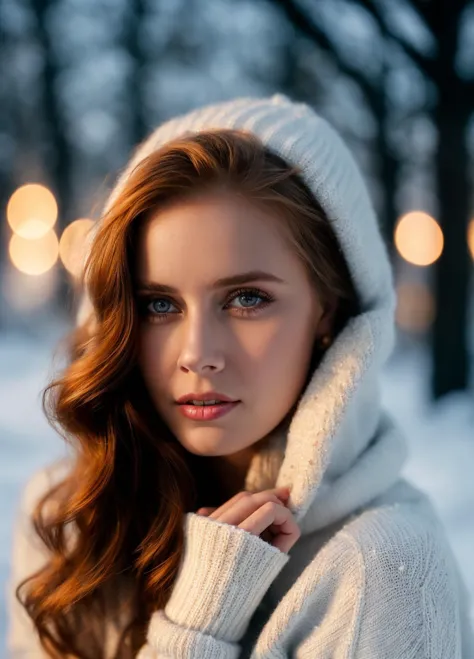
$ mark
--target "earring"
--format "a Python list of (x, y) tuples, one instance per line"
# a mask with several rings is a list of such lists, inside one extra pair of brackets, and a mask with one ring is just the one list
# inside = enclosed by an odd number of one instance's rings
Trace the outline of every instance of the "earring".
[(322, 336), (319, 340), (320, 349), (325, 350), (330, 346), (332, 342), (332, 338), (330, 334), (327, 334)]

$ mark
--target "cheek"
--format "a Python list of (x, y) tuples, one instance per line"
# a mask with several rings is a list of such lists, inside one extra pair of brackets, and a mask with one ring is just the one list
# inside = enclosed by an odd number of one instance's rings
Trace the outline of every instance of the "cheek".
[(266, 343), (264, 348), (255, 361), (253, 370), (255, 374), (254, 386), (259, 396), (279, 407), (291, 407), (300, 393), (305, 383), (313, 351), (314, 343), (313, 331), (310, 323), (294, 324), (282, 327)]
[(140, 338), (138, 353), (138, 363), (144, 380), (148, 388), (152, 391), (156, 391), (159, 386), (159, 382), (164, 380), (161, 378), (163, 350), (157, 344), (156, 340), (152, 337), (150, 333), (144, 332)]

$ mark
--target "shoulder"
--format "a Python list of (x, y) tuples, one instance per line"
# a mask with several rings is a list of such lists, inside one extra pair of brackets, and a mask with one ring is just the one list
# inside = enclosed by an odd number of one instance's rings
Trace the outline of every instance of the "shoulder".
[(381, 652), (390, 647), (380, 634), (381, 629), (392, 635), (407, 653), (414, 648), (430, 657), (455, 656), (459, 631), (459, 599), (453, 557), (443, 528), (429, 502), (420, 501), (420, 505), (406, 502), (373, 508), (364, 512), (347, 524), (340, 532), (341, 538), (352, 547), (352, 552), (363, 572), (362, 614), (360, 630), (360, 643)]
[(394, 569), (401, 574), (408, 570), (416, 574), (418, 583), (426, 581), (437, 564), (447, 564), (451, 558), (451, 552), (443, 526), (428, 499), (421, 498), (417, 501), (405, 501), (382, 505), (367, 509), (350, 520), (338, 533), (358, 551), (362, 555), (365, 565), (375, 570), (379, 567), (385, 570)]
[[(17, 504), (13, 525), (13, 561), (24, 550), (37, 550), (43, 554), (44, 547), (33, 527), (32, 516), (37, 505), (44, 495), (65, 478), (71, 469), (70, 458), (62, 458), (35, 470), (28, 478), (21, 489)], [(53, 501), (49, 501), (49, 505), (53, 505)]]
[(380, 503), (355, 515), (324, 544), (304, 570), (296, 588), (289, 590), (287, 604), (299, 607), (301, 597), (305, 598), (305, 626), (309, 617), (314, 616), (315, 624), (309, 633), (299, 629), (304, 644), (330, 656), (342, 655), (356, 659), (408, 657), (428, 657), (432, 659), (461, 658), (460, 641), (461, 631), (458, 596), (448, 546), (443, 537), (443, 530), (429, 506), (420, 499), (387, 505)]
[(35, 470), (27, 479), (21, 491), (20, 500), (20, 509), (24, 512), (32, 512), (39, 500), (53, 487), (61, 482), (67, 475), (72, 467), (69, 458), (61, 458), (42, 467)]
[(15, 585), (28, 575), (41, 568), (49, 557), (44, 544), (34, 528), (32, 516), (38, 502), (52, 487), (60, 482), (66, 475), (69, 468), (66, 460), (56, 461), (34, 471), (27, 480), (21, 491), (13, 523), (12, 531), (10, 568), (11, 570), (10, 579)]
[(59, 460), (33, 471), (22, 487), (13, 524), (9, 570), (5, 588), (6, 600), (6, 611), (8, 620), (7, 637), (7, 647), (11, 656), (44, 656), (37, 637), (35, 628), (16, 596), (16, 590), (21, 583), (43, 567), (49, 559), (47, 550), (33, 527), (32, 514), (38, 502), (52, 487), (60, 482), (67, 474), (69, 467), (67, 460)]
[[(430, 500), (423, 492), (410, 488), (407, 493), (402, 489), (403, 496), (399, 496), (399, 489), (392, 498), (378, 499), (349, 517), (330, 534), (327, 540), (315, 557), (316, 561), (326, 556), (332, 563), (335, 558), (339, 569), (342, 564), (358, 562), (374, 569), (381, 563), (387, 572), (389, 566), (401, 573), (410, 566), (429, 568), (432, 563), (451, 555), (444, 529)], [(405, 567), (401, 567), (403, 560), (407, 561)]]

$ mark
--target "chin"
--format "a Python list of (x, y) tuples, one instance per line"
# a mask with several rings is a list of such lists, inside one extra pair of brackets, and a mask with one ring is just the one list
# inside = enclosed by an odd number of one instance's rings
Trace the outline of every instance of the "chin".
[[(189, 452), (195, 455), (205, 457), (218, 456), (226, 454), (224, 440), (213, 442), (209, 440), (209, 436), (207, 436), (205, 440), (201, 442), (194, 440), (195, 441), (190, 441), (177, 435), (176, 437), (182, 446)], [(232, 449), (229, 453), (235, 452)]]

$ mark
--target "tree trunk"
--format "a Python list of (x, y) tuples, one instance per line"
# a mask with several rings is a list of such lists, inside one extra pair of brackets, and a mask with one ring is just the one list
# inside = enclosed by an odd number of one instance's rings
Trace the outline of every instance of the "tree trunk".
[(386, 89), (386, 82), (389, 66), (384, 62), (380, 83), (370, 96), (369, 106), (374, 114), (377, 130), (374, 143), (377, 161), (379, 165), (378, 174), (382, 189), (381, 217), (380, 226), (392, 263), (394, 259), (394, 232), (397, 216), (396, 199), (397, 183), (399, 168), (399, 162), (392, 151), (388, 137), (388, 122), (389, 110)]
[(437, 102), (433, 113), (438, 135), (437, 150), (435, 163), (436, 183), (439, 205), (439, 220), (444, 233), (444, 248), (441, 256), (435, 266), (436, 315), (433, 330), (432, 344), (433, 358), (432, 393), (435, 400), (452, 391), (466, 389), (468, 382), (467, 319), (470, 264), (467, 241), (467, 230), (469, 213), (470, 187), (468, 176), (469, 158), (467, 148), (467, 130), (469, 118), (472, 111), (463, 81), (456, 75), (455, 64), (458, 48), (461, 11), (445, 5), (436, 14), (436, 33), (440, 35), (434, 70), (437, 89)]
[(129, 101), (131, 116), (131, 140), (133, 147), (139, 144), (146, 136), (148, 131), (145, 116), (146, 106), (144, 90), (145, 79), (144, 75), (145, 57), (141, 44), (140, 32), (145, 16), (145, 5), (143, 0), (133, 0), (128, 8), (126, 21), (127, 26), (123, 36), (122, 44), (125, 50), (131, 57), (133, 64), (128, 81)]
[(439, 218), (444, 234), (444, 250), (436, 266), (435, 284), (437, 309), (433, 331), (433, 371), (432, 390), (435, 400), (450, 391), (466, 389), (468, 382), (467, 323), (468, 293), (470, 262), (467, 241), (470, 195), (468, 173), (467, 129), (469, 114), (461, 103), (453, 103), (454, 90), (440, 89), (439, 102), (435, 111), (435, 117), (439, 136), (435, 167), (439, 204)]

